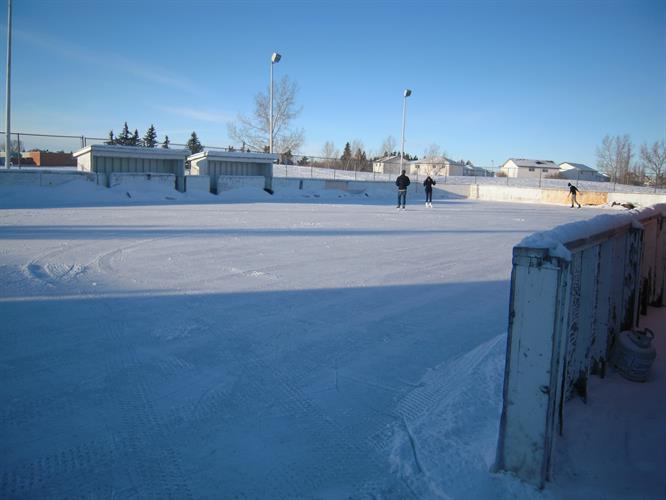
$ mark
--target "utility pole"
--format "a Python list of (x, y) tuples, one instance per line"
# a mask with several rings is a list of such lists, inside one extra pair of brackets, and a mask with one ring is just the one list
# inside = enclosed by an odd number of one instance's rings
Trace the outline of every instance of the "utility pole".
[(5, 167), (9, 170), (11, 163), (11, 121), (10, 105), (11, 101), (10, 96), (11, 85), (10, 87), (11, 75), (11, 44), (12, 22), (12, 0), (8, 0), (7, 42), (7, 56), (6, 79), (6, 114), (5, 145)]
[(405, 124), (406, 112), (406, 107), (407, 99), (412, 93), (411, 89), (405, 89), (403, 93), (403, 109), (402, 122), (401, 145), (400, 166), (400, 170), (399, 174), (402, 174), (403, 167), (404, 147)]

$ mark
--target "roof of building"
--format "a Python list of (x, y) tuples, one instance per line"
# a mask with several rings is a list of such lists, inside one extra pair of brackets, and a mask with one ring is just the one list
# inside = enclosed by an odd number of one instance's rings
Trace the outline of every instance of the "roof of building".
[(75, 158), (89, 153), (96, 156), (111, 157), (136, 158), (169, 159), (185, 159), (191, 152), (187, 149), (170, 149), (159, 147), (154, 148), (127, 146), (99, 144), (93, 144), (77, 151), (72, 154)]
[(596, 172), (596, 169), (593, 168), (586, 165), (577, 163), (569, 162), (564, 162), (559, 164), (560, 169), (563, 165), (568, 165), (578, 170), (585, 171), (592, 171)]
[(274, 153), (264, 153), (254, 152), (232, 151), (206, 150), (201, 152), (188, 156), (188, 161), (198, 160), (204, 158), (216, 160), (236, 161), (234, 162), (244, 161), (258, 163), (272, 163), (278, 160), (278, 155)]
[(409, 163), (413, 164), (439, 164), (456, 165), (460, 165), (460, 163), (456, 161), (443, 156), (435, 156), (437, 157), (423, 158), (419, 160), (414, 160)]
[(395, 162), (400, 160), (400, 155), (389, 155), (391, 156), (386, 156), (373, 161), (376, 163), (382, 163)]
[(550, 160), (525, 159), (521, 158), (510, 158), (503, 164), (506, 165), (511, 160), (517, 167), (526, 168), (548, 168), (559, 169), (559, 166)]

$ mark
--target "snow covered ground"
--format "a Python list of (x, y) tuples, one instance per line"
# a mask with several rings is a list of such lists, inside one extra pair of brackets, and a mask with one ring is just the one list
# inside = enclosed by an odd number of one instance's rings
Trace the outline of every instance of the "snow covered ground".
[[(0, 313), (1, 317), (0, 384), (0, 496), (4, 498), (516, 498), (521, 499), (592, 498), (663, 498), (665, 455), (664, 356), (658, 357), (648, 384), (629, 383), (611, 372), (605, 380), (593, 382), (589, 403), (570, 402), (556, 459), (556, 479), (542, 493), (508, 475), (492, 473), (501, 404), (512, 246), (530, 233), (599, 214), (603, 209), (436, 199), (431, 210), (412, 198), (406, 211), (394, 209), (394, 199), (359, 198), (335, 191), (266, 194), (240, 190), (219, 197), (155, 191), (123, 192), (80, 181), (55, 188), (0, 187)], [(666, 319), (663, 307), (648, 319), (663, 330)]]

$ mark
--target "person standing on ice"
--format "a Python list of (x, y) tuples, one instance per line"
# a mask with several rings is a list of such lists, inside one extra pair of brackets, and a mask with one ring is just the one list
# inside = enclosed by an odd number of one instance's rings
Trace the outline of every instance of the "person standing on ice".
[(578, 208), (582, 208), (580, 204), (577, 200), (577, 193), (581, 193), (580, 192), (577, 187), (574, 186), (570, 183), (568, 183), (569, 189), (569, 195), (571, 198), (571, 208), (574, 208), (574, 204), (577, 204)]
[(405, 209), (407, 188), (410, 184), (410, 178), (406, 175), (406, 171), (403, 169), (401, 175), (397, 177), (395, 183), (398, 188), (398, 201), (397, 208), (400, 208), (402, 203), (402, 209)]
[(423, 183), (423, 185), (425, 188), (425, 192), (426, 198), (425, 205), (431, 207), (432, 207), (432, 186), (436, 184), (436, 181), (429, 176), (427, 176), (427, 177)]

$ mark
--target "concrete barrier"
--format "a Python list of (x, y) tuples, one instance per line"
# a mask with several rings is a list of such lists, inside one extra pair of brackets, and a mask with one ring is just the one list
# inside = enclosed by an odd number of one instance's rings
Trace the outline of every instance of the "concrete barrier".
[(556, 436), (563, 432), (564, 404), (575, 393), (587, 398), (588, 376), (592, 373), (604, 374), (610, 348), (619, 332), (635, 327), (639, 320), (639, 303), (644, 302), (663, 306), (666, 269), (666, 204), (644, 210), (600, 215), (590, 220), (573, 223), (530, 236), (514, 247), (503, 401), (495, 469), (512, 472), (541, 489), (553, 474), (553, 452)]

